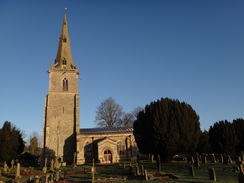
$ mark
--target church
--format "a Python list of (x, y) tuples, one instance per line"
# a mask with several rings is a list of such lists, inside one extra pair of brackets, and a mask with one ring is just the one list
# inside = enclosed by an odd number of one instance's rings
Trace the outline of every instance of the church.
[(79, 102), (78, 79), (79, 74), (78, 65), (74, 65), (72, 58), (70, 40), (68, 30), (68, 24), (65, 12), (62, 24), (61, 34), (59, 38), (58, 50), (54, 64), (50, 63), (49, 74), (49, 88), (48, 93), (45, 98), (44, 117), (42, 137), (43, 151), (43, 161), (45, 158), (49, 162), (53, 159), (58, 159), (60, 163), (69, 164), (75, 163), (78, 164), (91, 163), (93, 160), (97, 163), (112, 163), (131, 159), (135, 157), (137, 153), (137, 148), (133, 132), (133, 128), (126, 127), (106, 128), (80, 128)]

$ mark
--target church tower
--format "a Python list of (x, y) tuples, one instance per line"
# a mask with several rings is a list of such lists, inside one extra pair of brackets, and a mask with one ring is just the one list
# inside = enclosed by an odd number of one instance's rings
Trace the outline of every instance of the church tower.
[(43, 147), (44, 151), (43, 154), (43, 158), (47, 158), (50, 163), (51, 159), (57, 158), (66, 163), (69, 164), (73, 162), (74, 153), (76, 152), (77, 136), (79, 132), (79, 104), (78, 81), (78, 67), (74, 65), (72, 58), (70, 43), (70, 40), (68, 32), (68, 25), (66, 17), (66, 14), (64, 14), (61, 33), (59, 40), (57, 55), (53, 66), (52, 63), (48, 72), (49, 74), (49, 90), (46, 96), (45, 101), (44, 115), (43, 136)]

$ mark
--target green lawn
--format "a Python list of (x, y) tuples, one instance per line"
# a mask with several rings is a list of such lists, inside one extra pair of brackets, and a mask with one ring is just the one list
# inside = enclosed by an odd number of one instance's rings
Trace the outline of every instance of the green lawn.
[[(162, 168), (161, 172), (163, 172), (166, 174), (173, 175), (178, 178), (167, 180), (162, 180), (156, 182), (163, 182), (167, 183), (167, 182), (171, 183), (175, 182), (180, 183), (187, 183), (185, 182), (194, 183), (205, 183), (214, 182), (216, 181), (213, 181), (209, 180), (208, 168), (214, 168), (216, 173), (217, 180), (216, 182), (227, 183), (237, 183), (238, 181), (238, 173), (232, 171), (232, 166), (236, 166), (234, 164), (230, 165), (216, 164), (211, 163), (203, 165), (199, 167), (194, 167), (195, 171), (195, 176), (190, 176), (189, 166), (191, 165), (183, 162), (175, 162), (167, 164), (162, 164)], [(96, 178), (97, 177), (105, 178), (108, 177), (127, 177), (128, 182), (135, 182), (136, 179), (138, 183), (139, 182), (155, 182), (155, 179), (154, 181), (150, 181), (150, 174), (149, 177), (149, 181), (143, 181), (144, 177), (140, 176), (128, 176), (129, 170), (129, 166), (128, 166), (124, 169), (122, 163), (120, 167), (117, 163), (116, 165), (112, 165), (107, 168), (97, 170)], [(144, 165), (144, 168), (148, 170), (148, 172), (157, 172), (157, 168), (155, 163), (149, 163), (144, 161), (140, 163)]]
[[(124, 169), (123, 163), (103, 165), (101, 164), (96, 164), (95, 182), (126, 182), (143, 182), (149, 182), (180, 183), (209, 183), (213, 182), (228, 183), (238, 183), (238, 172), (233, 172), (232, 166), (237, 166), (234, 164), (228, 165), (208, 163), (203, 165), (202, 163), (200, 167), (194, 167), (195, 171), (195, 175), (194, 177), (190, 175), (189, 166), (191, 165), (184, 162), (174, 162), (166, 164), (162, 164), (161, 176), (155, 176), (159, 174), (155, 163), (150, 163), (147, 161), (141, 161), (141, 163), (148, 172), (149, 176), (149, 181), (145, 181), (145, 178), (141, 175), (136, 176), (130, 173), (130, 168), (129, 164), (132, 162), (127, 162)], [(76, 168), (64, 167), (60, 168), (61, 172), (66, 171), (66, 176), (63, 180), (70, 182), (92, 182), (92, 174), (90, 170), (91, 164), (86, 165), (78, 166)], [(216, 173), (217, 180), (213, 181), (209, 180), (208, 168), (214, 168)], [(39, 173), (43, 175), (41, 168), (37, 168), (34, 172), (37, 174)], [(4, 181), (8, 179), (8, 180), (15, 177), (7, 177), (1, 176), (0, 179)], [(27, 179), (28, 177), (22, 176), (22, 179)], [(153, 180), (154, 179), (162, 179), (164, 180)], [(135, 165), (135, 161), (131, 163)], [(152, 174), (153, 171), (154, 177)]]

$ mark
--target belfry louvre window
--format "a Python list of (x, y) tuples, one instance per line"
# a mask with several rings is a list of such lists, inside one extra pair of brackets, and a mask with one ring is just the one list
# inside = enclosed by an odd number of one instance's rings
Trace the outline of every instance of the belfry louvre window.
[(64, 77), (62, 84), (62, 90), (64, 91), (68, 91), (68, 80), (65, 78)]
[(63, 59), (62, 63), (63, 67), (66, 67), (67, 63), (66, 59)]

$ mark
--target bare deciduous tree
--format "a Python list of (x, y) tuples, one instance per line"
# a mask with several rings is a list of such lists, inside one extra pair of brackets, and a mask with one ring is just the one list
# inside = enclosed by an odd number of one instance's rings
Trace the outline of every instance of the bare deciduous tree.
[(126, 113), (123, 115), (121, 125), (125, 127), (133, 127), (133, 124), (136, 119), (137, 119), (137, 114), (138, 116), (139, 112), (143, 111), (145, 109), (142, 107), (137, 107), (130, 113)]
[(133, 124), (135, 120), (134, 115), (131, 113), (126, 113), (125, 115), (124, 113), (122, 120), (121, 118), (122, 121), (121, 122), (122, 126), (127, 127), (133, 127)]
[(96, 114), (96, 121), (97, 126), (104, 127), (114, 127), (121, 126), (121, 118), (124, 113), (122, 107), (118, 104), (116, 104), (115, 100), (111, 97), (109, 98), (104, 100), (101, 104), (97, 109)]
[(132, 112), (133, 116), (134, 116), (134, 120), (136, 120), (139, 113), (139, 112), (144, 111), (144, 107), (141, 107), (139, 106), (135, 108)]

